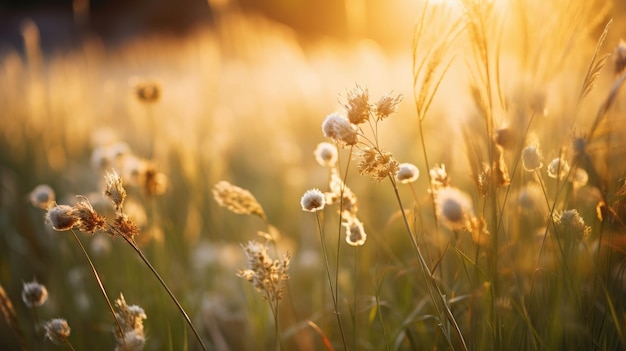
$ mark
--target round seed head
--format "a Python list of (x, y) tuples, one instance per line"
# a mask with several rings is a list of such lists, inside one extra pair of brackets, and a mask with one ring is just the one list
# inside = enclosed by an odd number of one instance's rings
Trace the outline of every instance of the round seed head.
[(395, 177), (398, 182), (405, 184), (411, 183), (415, 181), (419, 178), (419, 169), (414, 165), (410, 163), (399, 163), (399, 169)]
[(45, 332), (46, 330), (45, 336), (52, 342), (56, 344), (60, 344), (66, 341), (70, 335), (71, 329), (65, 319), (55, 318), (46, 323), (44, 326)]
[(522, 152), (522, 160), (523, 166), (525, 170), (531, 172), (537, 170), (543, 166), (542, 161), (542, 157), (537, 147), (532, 145), (525, 148)]
[(322, 125), (322, 130), (325, 136), (343, 145), (354, 146), (358, 141), (358, 128), (346, 118), (336, 113), (332, 113), (326, 117)]
[(350, 245), (355, 246), (359, 246), (364, 245), (367, 237), (362, 222), (355, 217), (350, 217), (346, 222), (342, 223), (346, 230), (346, 242)]
[(319, 211), (323, 209), (325, 205), (325, 195), (320, 190), (316, 189), (312, 189), (306, 191), (302, 197), (301, 201), (302, 211), (313, 212)]
[(50, 223), (53, 229), (59, 231), (63, 231), (68, 230), (74, 227), (77, 223), (79, 219), (75, 214), (73, 206), (63, 205), (56, 205), (56, 206), (49, 208), (46, 214), (46, 222)]
[(37, 186), (33, 189), (29, 195), (30, 200), (33, 206), (43, 209), (48, 209), (55, 205), (55, 192), (50, 186), (43, 184)]
[(23, 284), (22, 299), (28, 307), (37, 307), (43, 305), (47, 300), (48, 296), (48, 292), (45, 286), (39, 283), (35, 280), (36, 281), (25, 283)]
[(323, 142), (318, 144), (314, 152), (315, 159), (321, 166), (326, 167), (334, 167), (338, 159), (338, 153), (337, 148), (332, 144), (327, 142)]

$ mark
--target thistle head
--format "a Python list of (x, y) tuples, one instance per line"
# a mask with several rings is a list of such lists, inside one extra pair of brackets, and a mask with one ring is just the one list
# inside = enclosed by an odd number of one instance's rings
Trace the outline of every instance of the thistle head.
[(72, 206), (64, 205), (57, 205), (48, 209), (45, 218), (46, 222), (51, 224), (52, 228), (57, 231), (65, 231), (71, 229), (78, 223), (79, 219), (76, 215)]
[(37, 186), (30, 192), (29, 197), (31, 204), (36, 207), (47, 210), (55, 205), (55, 192), (50, 186), (43, 184)]
[(411, 183), (416, 181), (419, 177), (419, 169), (414, 165), (410, 163), (400, 163), (398, 166), (398, 171), (395, 177), (398, 182), (405, 184)]
[(312, 190), (307, 190), (304, 194), (301, 199), (301, 206), (303, 211), (312, 212), (316, 212), (324, 209), (325, 203), (325, 195), (320, 190), (316, 189), (310, 189)]
[(45, 286), (41, 284), (35, 280), (27, 283), (23, 283), (22, 298), (25, 304), (29, 307), (37, 307), (43, 305), (47, 300), (48, 296), (48, 292)]
[(522, 150), (522, 157), (521, 155), (523, 167), (526, 171), (531, 172), (541, 168), (543, 166), (541, 153), (539, 152), (538, 147), (534, 145), (530, 145)]
[(49, 321), (44, 324), (45, 334), (46, 338), (57, 345), (67, 341), (70, 335), (71, 329), (68, 324), (66, 320), (61, 318), (56, 318)]
[(324, 136), (329, 138), (341, 145), (353, 146), (357, 144), (358, 140), (358, 128), (346, 118), (336, 113), (329, 114), (322, 124), (322, 129)]
[(327, 167), (331, 168), (334, 167), (338, 159), (338, 153), (337, 148), (332, 144), (327, 142), (323, 142), (318, 144), (314, 152), (315, 160), (323, 167)]

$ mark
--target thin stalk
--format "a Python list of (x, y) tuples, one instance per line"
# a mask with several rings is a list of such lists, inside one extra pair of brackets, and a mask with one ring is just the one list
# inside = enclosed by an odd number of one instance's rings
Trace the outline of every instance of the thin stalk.
[(66, 345), (71, 349), (69, 350), (76, 351), (75, 349), (69, 340), (65, 339), (65, 340)]
[(89, 256), (86, 250), (82, 244), (74, 230), (72, 228), (71, 232), (80, 247), (88, 262), (96, 280), (99, 287), (106, 301), (110, 311), (117, 325), (120, 337), (124, 337), (124, 332), (111, 303), (101, 280), (98, 273)]
[(320, 236), (321, 243), (325, 264), (327, 275), (334, 307), (334, 312), (336, 316), (338, 323), (344, 347), (344, 350), (348, 350), (347, 344), (344, 331), (343, 326), (338, 308), (337, 296), (333, 287), (328, 258), (325, 242), (325, 238), (319, 214), (316, 211), (316, 220), (318, 229)]
[(354, 285), (353, 290), (354, 294), (353, 299), (353, 311), (352, 315), (353, 333), (353, 347), (356, 351), (358, 349), (357, 344), (357, 334), (358, 328), (357, 324), (358, 302), (357, 300), (358, 296), (357, 294), (359, 278), (358, 275), (358, 254), (359, 250), (357, 245), (354, 248), (354, 279), (353, 277)]
[[(436, 291), (441, 300), (445, 314), (448, 320), (453, 326), (461, 344), (463, 350), (467, 351), (468, 349), (459, 326), (454, 316), (448, 307), (447, 302), (438, 285), (423, 256), (412, 231), (405, 212), (398, 190), (397, 185), (392, 175), (388, 175), (392, 184), (394, 191), (406, 229), (416, 253), (416, 254), (424, 275)], [(439, 315), (441, 315), (438, 305), (429, 286), (429, 292), (434, 305)], [(451, 343), (448, 337), (448, 334), (445, 329), (444, 332), (449, 343)]]
[(124, 235), (120, 233), (120, 236), (124, 238), (129, 245), (134, 249), (146, 265), (151, 271), (166, 291), (177, 307), (185, 319), (201, 346), (204, 351), (208, 350), (204, 344), (198, 332), (187, 314), (184, 309), (168, 286), (139, 248), (133, 240)]

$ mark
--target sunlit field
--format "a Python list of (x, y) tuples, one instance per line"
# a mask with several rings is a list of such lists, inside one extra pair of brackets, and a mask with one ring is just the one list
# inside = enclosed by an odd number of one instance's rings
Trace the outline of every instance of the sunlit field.
[(604, 1), (516, 0), (391, 2), (388, 7), (346, 0), (346, 36), (310, 38), (274, 21), (225, 5), (217, 6), (214, 23), (181, 36), (151, 35), (110, 46), (93, 36), (73, 50), (42, 52), (37, 23), (25, 22), (21, 28), (25, 51), (5, 50), (0, 57), (0, 350), (622, 350), (626, 348), (626, 100), (621, 88), (626, 78), (625, 14)]

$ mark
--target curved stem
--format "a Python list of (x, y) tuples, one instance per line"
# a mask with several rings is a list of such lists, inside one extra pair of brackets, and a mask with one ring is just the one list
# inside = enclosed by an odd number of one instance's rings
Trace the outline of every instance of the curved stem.
[(158, 273), (133, 240), (125, 236), (120, 234), (126, 241), (137, 253), (143, 261), (148, 267), (166, 291), (177, 307), (185, 319), (187, 323), (192, 330), (196, 338), (204, 351), (208, 350), (204, 344), (198, 332), (187, 314), (184, 309), (168, 286)]
[(74, 230), (72, 229), (71, 231), (75, 239), (80, 247), (88, 262), (96, 280), (103, 295), (106, 301), (112, 315), (115, 321), (119, 331), (121, 339), (123, 339), (124, 334), (123, 330), (111, 303), (101, 280), (98, 273), (89, 256)]
[(322, 228), (319, 214), (316, 211), (316, 217), (317, 225), (320, 236), (321, 244), (325, 263), (329, 286), (330, 286), (331, 294), (334, 307), (334, 312), (336, 316), (338, 323), (344, 347), (344, 350), (348, 350), (347, 344), (344, 331), (343, 326), (338, 308), (337, 294), (335, 293), (336, 285), (334, 290), (333, 286), (329, 264), (327, 252), (325, 242), (325, 238), (324, 233)]

